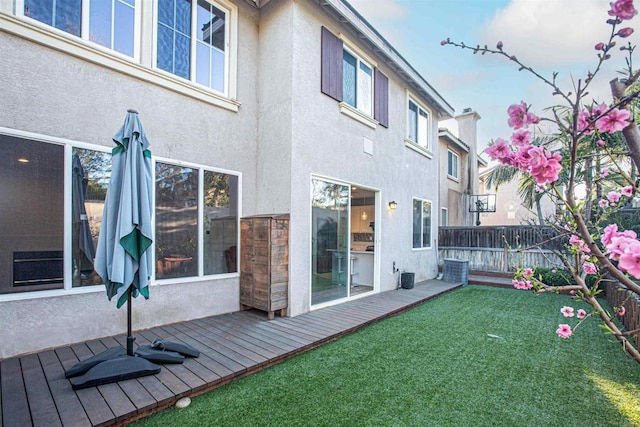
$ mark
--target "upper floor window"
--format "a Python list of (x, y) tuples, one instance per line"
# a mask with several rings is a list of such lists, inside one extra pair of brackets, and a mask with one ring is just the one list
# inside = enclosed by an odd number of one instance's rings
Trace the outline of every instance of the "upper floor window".
[(413, 248), (431, 248), (431, 202), (426, 200), (418, 199), (413, 199)]
[(372, 67), (358, 57), (344, 49), (343, 54), (343, 101), (367, 115), (373, 116), (373, 105), (372, 101), (373, 97), (373, 74)]
[(198, 83), (221, 93), (226, 93), (227, 70), (228, 54), (227, 50), (229, 37), (227, 21), (229, 14), (227, 10), (217, 5), (204, 0), (158, 0), (156, 63), (157, 67), (183, 78)]
[(344, 41), (322, 26), (321, 79), (321, 91), (339, 102), (343, 102), (357, 111), (359, 115), (367, 117), (363, 122), (371, 122), (373, 127), (377, 124), (388, 128), (388, 78), (369, 60), (363, 59), (364, 54), (355, 54), (356, 49), (344, 47)]
[(441, 221), (440, 225), (443, 226), (447, 226), (448, 224), (448, 209), (446, 208), (441, 208)]
[(135, 39), (138, 29), (136, 23), (136, 0), (17, 0), (23, 2), (23, 11), (24, 15), (71, 34), (101, 45), (134, 58)]
[(450, 150), (448, 150), (448, 167), (447, 172), (448, 176), (452, 177), (453, 178), (458, 179), (458, 171), (459, 157), (457, 154)]
[(407, 139), (413, 143), (428, 151), (431, 151), (431, 139), (430, 122), (431, 120), (429, 111), (420, 105), (411, 98), (408, 99), (408, 108)]

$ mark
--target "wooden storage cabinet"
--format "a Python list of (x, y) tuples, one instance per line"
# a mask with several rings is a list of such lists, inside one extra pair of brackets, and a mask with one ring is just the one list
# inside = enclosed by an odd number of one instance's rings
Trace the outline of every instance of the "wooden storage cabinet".
[(279, 311), (281, 317), (286, 316), (286, 310), (288, 306), (288, 257), (289, 215), (269, 215), (241, 218), (240, 304), (242, 309), (254, 308), (268, 312), (268, 320), (274, 319), (274, 311)]

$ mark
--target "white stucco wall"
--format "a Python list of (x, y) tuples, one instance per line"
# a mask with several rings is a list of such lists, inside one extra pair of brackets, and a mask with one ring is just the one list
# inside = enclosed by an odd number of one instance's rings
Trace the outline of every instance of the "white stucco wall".
[[(437, 120), (432, 116), (431, 136), (434, 148), (433, 158), (429, 159), (406, 147), (404, 143), (407, 103), (405, 86), (398, 84), (398, 76), (380, 61), (377, 65), (389, 79), (389, 129), (379, 126), (374, 130), (341, 113), (337, 102), (320, 92), (321, 42), (321, 25), (325, 26), (335, 34), (346, 31), (332, 21), (312, 2), (295, 2), (293, 33), (297, 34), (293, 41), (293, 100), (291, 194), (291, 234), (297, 236), (291, 240), (290, 255), (291, 312), (295, 315), (309, 309), (311, 231), (310, 227), (311, 205), (311, 176), (324, 177), (379, 190), (381, 205), (376, 221), (379, 239), (375, 245), (379, 262), (379, 291), (395, 290), (397, 277), (392, 274), (393, 261), (402, 269), (416, 273), (416, 281), (435, 277), (437, 266), (435, 243), (437, 236), (437, 219), (432, 219), (432, 231), (433, 249), (412, 250), (412, 197), (431, 200), (433, 216), (438, 212), (437, 179), (438, 160), (437, 149)], [(363, 149), (365, 138), (373, 142), (373, 155), (365, 153)], [(394, 199), (398, 204), (397, 210), (389, 211), (386, 206)]]
[[(238, 0), (239, 20), (237, 98), (241, 105), (236, 113), (104, 67), (5, 32), (0, 32), (0, 49), (2, 56), (0, 63), (0, 95), (3, 105), (0, 109), (0, 127), (85, 143), (112, 147), (111, 137), (121, 125), (128, 107), (138, 110), (151, 143), (151, 150), (154, 156), (240, 172), (244, 183), (256, 183), (257, 98), (258, 68), (258, 11), (245, 2)], [(126, 309), (115, 310), (115, 301), (108, 302), (103, 285), (88, 289), (81, 289), (35, 292), (0, 296), (0, 359), (42, 349), (126, 332)], [(133, 327), (137, 329), (239, 310), (238, 274), (230, 274), (214, 280), (187, 280), (172, 284), (153, 284), (149, 301), (139, 298), (133, 302)], [(256, 210), (256, 186), (243, 185), (242, 190), (242, 212)], [(12, 268), (3, 264), (2, 269)]]

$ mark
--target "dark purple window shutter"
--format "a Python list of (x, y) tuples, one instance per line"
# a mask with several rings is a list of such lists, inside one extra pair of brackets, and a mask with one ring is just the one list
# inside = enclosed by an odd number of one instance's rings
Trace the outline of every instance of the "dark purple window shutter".
[(340, 102), (342, 101), (343, 67), (342, 61), (343, 51), (343, 44), (341, 40), (324, 27), (322, 27), (321, 80), (321, 91), (327, 95), (335, 99)]
[(374, 118), (379, 122), (381, 126), (388, 128), (389, 117), (388, 116), (388, 78), (376, 68), (375, 70), (374, 91)]

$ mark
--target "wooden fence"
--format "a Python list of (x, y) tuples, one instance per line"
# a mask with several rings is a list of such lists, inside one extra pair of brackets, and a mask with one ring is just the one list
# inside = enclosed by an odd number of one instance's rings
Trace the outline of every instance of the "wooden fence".
[(538, 246), (543, 249), (552, 250), (562, 250), (569, 237), (559, 236), (553, 228), (544, 226), (520, 225), (518, 226), (487, 226), (465, 227), (439, 227), (438, 247), (494, 248), (502, 248), (506, 246), (512, 249)]
[[(634, 331), (640, 329), (640, 297), (639, 297), (620, 284), (615, 282), (607, 282), (606, 287), (606, 299), (612, 307), (625, 307), (625, 314), (621, 318), (622, 323), (628, 331)], [(640, 349), (640, 333), (636, 332), (634, 336), (630, 337), (629, 340), (635, 343), (636, 348)]]
[(445, 258), (450, 258), (469, 261), (469, 270), (500, 272), (510, 272), (519, 267), (530, 267), (534, 266), (552, 268), (562, 267), (562, 262), (556, 252), (564, 250), (564, 245), (568, 240), (565, 236), (559, 237), (553, 228), (536, 226), (524, 225), (520, 226), (487, 226), (465, 227), (439, 227), (438, 248), (439, 263), (443, 264)]

